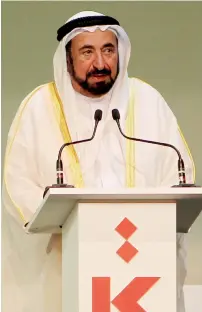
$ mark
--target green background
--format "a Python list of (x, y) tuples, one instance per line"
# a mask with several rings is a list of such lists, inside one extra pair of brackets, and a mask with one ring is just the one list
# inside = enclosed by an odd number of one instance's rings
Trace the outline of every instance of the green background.
[[(79, 11), (88, 10), (96, 11), (113, 16), (118, 19), (129, 35), (132, 45), (132, 53), (129, 68), (129, 74), (147, 82), (156, 88), (164, 97), (177, 117), (195, 160), (197, 183), (202, 185), (202, 76), (202, 2), (103, 2), (83, 2), (37, 2), (7, 2), (2, 2), (2, 157), (4, 158), (5, 147), (8, 130), (18, 107), (23, 98), (37, 86), (53, 79), (53, 71), (52, 60), (57, 46), (56, 31), (68, 18)], [(188, 235), (188, 271), (187, 284), (202, 284), (202, 217), (201, 214)]]

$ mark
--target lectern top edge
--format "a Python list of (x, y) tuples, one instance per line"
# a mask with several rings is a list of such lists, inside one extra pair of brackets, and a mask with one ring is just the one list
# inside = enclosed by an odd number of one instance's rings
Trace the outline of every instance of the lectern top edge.
[(163, 196), (164, 194), (166, 198), (166, 196), (173, 195), (177, 199), (182, 196), (186, 196), (190, 197), (199, 195), (200, 198), (202, 195), (202, 187), (194, 188), (177, 188), (161, 187), (163, 188), (157, 187), (159, 188), (116, 188), (118, 189), (112, 188), (106, 188), (108, 189), (100, 188), (54, 188), (50, 189), (45, 197), (46, 198), (50, 196), (51, 195), (95, 195), (93, 196), (100, 195), (120, 195), (118, 196), (125, 195), (159, 195)]

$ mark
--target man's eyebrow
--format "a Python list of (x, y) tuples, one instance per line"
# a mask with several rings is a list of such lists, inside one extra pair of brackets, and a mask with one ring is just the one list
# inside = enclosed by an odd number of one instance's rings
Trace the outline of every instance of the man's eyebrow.
[[(94, 46), (92, 45), (85, 44), (87, 45), (83, 45), (80, 49), (79, 47), (79, 51), (82, 51), (86, 49), (94, 49)], [(103, 48), (105, 48), (110, 47), (115, 48), (115, 45), (109, 42), (109, 43), (104, 44), (102, 47)]]
[(81, 51), (85, 49), (93, 49), (95, 48), (91, 45), (86, 45), (88, 44), (84, 45), (80, 48), (79, 47), (79, 51)]
[(112, 47), (115, 48), (115, 45), (111, 43), (107, 43), (105, 44), (104, 44), (102, 48)]

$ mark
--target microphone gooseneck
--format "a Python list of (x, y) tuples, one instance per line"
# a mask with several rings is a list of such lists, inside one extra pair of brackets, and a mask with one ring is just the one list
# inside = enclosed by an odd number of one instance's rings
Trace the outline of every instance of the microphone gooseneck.
[[(99, 121), (101, 121), (102, 117), (102, 111), (99, 109), (98, 108), (95, 112), (94, 116), (95, 124), (92, 136), (91, 137), (87, 139), (79, 140), (71, 142), (64, 143), (61, 147), (58, 154), (58, 158), (56, 162), (56, 172), (57, 184), (53, 184), (51, 187), (55, 188), (68, 187), (75, 187), (71, 185), (64, 184), (64, 180), (63, 165), (62, 158), (61, 160), (62, 153), (65, 147), (72, 145), (88, 142), (94, 139)], [(43, 196), (44, 197), (50, 187), (46, 187)]]
[(89, 139), (79, 140), (72, 142), (64, 143), (61, 147), (58, 154), (58, 158), (56, 164), (57, 184), (62, 185), (63, 185), (63, 165), (61, 157), (63, 149), (68, 146), (82, 143), (92, 141), (95, 136), (95, 135), (99, 121), (102, 119), (102, 111), (98, 109), (97, 111), (96, 109), (94, 116), (95, 124), (92, 136)]
[(131, 140), (145, 143), (158, 145), (162, 146), (169, 147), (175, 150), (178, 156), (178, 171), (179, 181), (179, 185), (176, 185), (176, 187), (179, 186), (186, 186), (190, 187), (191, 186), (196, 186), (193, 184), (186, 184), (185, 166), (181, 155), (178, 149), (174, 146), (168, 143), (160, 142), (149, 140), (137, 138), (128, 137), (128, 136), (124, 134), (121, 128), (120, 123), (120, 114), (118, 110), (119, 109), (113, 109), (112, 112), (112, 116), (114, 120), (115, 120), (117, 124), (121, 134), (127, 139)]
[(95, 136), (97, 128), (99, 122), (102, 118), (102, 111), (99, 109), (98, 108), (95, 112), (94, 116), (95, 124), (92, 136), (89, 139), (79, 140), (72, 142), (64, 143), (61, 147), (58, 154), (58, 158), (56, 163), (56, 167), (57, 183), (59, 185), (63, 185), (63, 165), (61, 157), (63, 149), (68, 146), (82, 143), (92, 141)]

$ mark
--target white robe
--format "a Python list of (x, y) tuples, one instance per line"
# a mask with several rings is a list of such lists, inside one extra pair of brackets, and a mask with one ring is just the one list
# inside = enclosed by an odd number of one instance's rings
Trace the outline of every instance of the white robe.
[[(42, 200), (42, 196), (46, 186), (56, 182), (56, 172), (55, 165), (59, 149), (64, 142), (56, 119), (48, 86), (47, 84), (37, 90), (28, 100), (23, 102), (17, 113), (9, 133), (4, 172), (3, 199), (4, 210), (3, 215), (3, 255), (2, 259), (3, 269), (3, 312), (61, 312), (61, 244), (60, 237), (56, 237), (52, 244), (51, 250), (47, 250), (50, 240), (50, 235), (27, 235), (23, 230), (24, 222), (30, 219)], [(112, 119), (105, 123), (103, 118), (98, 127), (98, 132), (93, 142), (75, 147), (80, 161), (85, 187), (101, 188), (118, 187), (125, 187), (125, 167), (127, 161), (125, 151), (126, 140), (120, 134), (116, 124)], [(130, 79), (135, 94), (134, 125), (134, 133), (136, 137), (170, 143), (176, 146), (180, 151), (185, 162), (187, 182), (191, 183), (194, 179), (194, 169), (191, 157), (180, 131), (175, 117), (162, 97), (156, 90), (147, 84), (137, 79)], [(134, 162), (130, 164), (134, 171), (135, 187), (152, 187), (171, 186), (178, 183), (177, 164), (177, 153), (171, 149), (142, 143), (134, 143)], [(78, 128), (81, 121), (85, 120), (86, 128), (82, 124), (82, 139), (91, 136), (93, 127), (93, 112), (98, 108), (102, 109), (105, 117), (108, 108), (105, 97), (105, 104), (97, 100), (94, 107), (90, 100), (83, 101), (77, 121)], [(178, 312), (184, 312), (182, 297), (180, 295), (186, 274), (185, 257), (183, 245), (184, 235), (178, 235), (178, 259), (180, 266), (178, 273), (179, 293)], [(63, 160), (66, 183), (73, 183), (69, 177), (69, 165), (64, 154)], [(24, 216), (24, 221), (20, 217), (19, 210)], [(124, 122), (121, 122), (124, 130)]]

